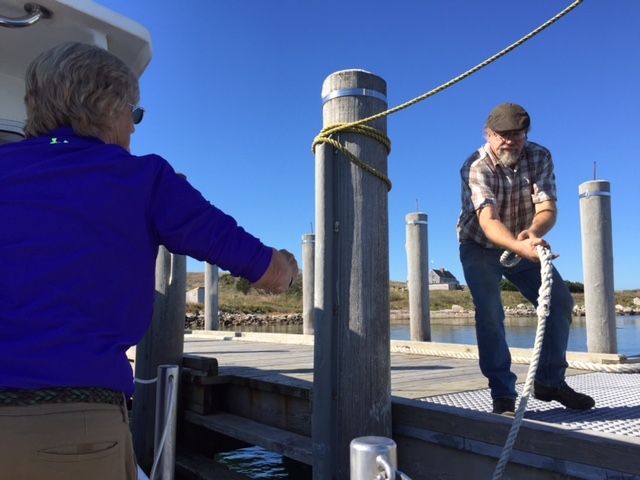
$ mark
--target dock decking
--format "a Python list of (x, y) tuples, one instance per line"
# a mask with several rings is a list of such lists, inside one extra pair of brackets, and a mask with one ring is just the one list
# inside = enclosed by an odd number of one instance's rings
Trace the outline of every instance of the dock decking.
[[(313, 337), (299, 335), (196, 331), (185, 335), (184, 352), (189, 358), (186, 370), (199, 371), (199, 362), (215, 364), (215, 375), (185, 383), (190, 399), (185, 418), (190, 424), (278, 452), (307, 464), (311, 464), (310, 401), (313, 384)], [(392, 341), (391, 382), (393, 401), (394, 440), (398, 443), (398, 465), (413, 478), (469, 478), (472, 471), (476, 478), (490, 478), (512, 420), (506, 417), (486, 414), (492, 409), (486, 380), (480, 373), (477, 360), (433, 355), (434, 351), (457, 351), (463, 355), (474, 353), (474, 346)], [(610, 478), (640, 479), (640, 379), (640, 375), (600, 373), (571, 369), (566, 374), (571, 385), (594, 396), (597, 408), (586, 412), (569, 411), (554, 402), (546, 403), (530, 398), (522, 427), (505, 478), (532, 479), (587, 479)], [(569, 360), (577, 362), (616, 363), (622, 358), (615, 355), (568, 354)], [(512, 370), (517, 374), (520, 389), (528, 371), (528, 364), (514, 364)], [(424, 350), (427, 345), (431, 355), (407, 354), (403, 350)], [(519, 350), (511, 352), (514, 358), (527, 356), (530, 352)], [(424, 465), (429, 465), (429, 472), (421, 476)]]
[[(310, 388), (313, 383), (313, 336), (282, 334), (260, 334), (214, 331), (194, 331), (185, 335), (184, 353), (207, 357), (212, 357), (218, 360), (220, 375), (233, 375), (273, 382), (286, 385)], [(409, 399), (417, 399), (487, 389), (487, 380), (480, 372), (476, 358), (455, 358), (448, 356), (420, 355), (399, 352), (406, 346), (407, 351), (427, 350), (431, 352), (441, 351), (449, 353), (472, 354), (477, 352), (476, 346), (417, 342), (392, 341), (391, 368), (391, 383), (392, 395)], [(609, 364), (619, 362), (620, 355), (576, 353), (567, 353), (569, 361)], [(513, 363), (512, 368), (520, 383), (525, 381), (529, 365)], [(525, 349), (511, 349), (514, 357), (529, 357), (531, 352)], [(566, 376), (587, 375), (588, 371), (569, 368)], [(411, 348), (416, 345), (424, 346)]]

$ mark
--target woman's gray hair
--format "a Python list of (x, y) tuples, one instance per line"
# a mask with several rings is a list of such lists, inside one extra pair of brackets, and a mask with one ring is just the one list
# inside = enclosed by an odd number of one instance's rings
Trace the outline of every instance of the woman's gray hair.
[(99, 47), (76, 42), (66, 42), (42, 53), (29, 66), (26, 73), (26, 88), (25, 99), (27, 119), (24, 131), (26, 137), (35, 137), (63, 126), (71, 126), (78, 135), (99, 137), (112, 129), (115, 119), (131, 104), (137, 104), (140, 96), (138, 80), (129, 67), (116, 56)]

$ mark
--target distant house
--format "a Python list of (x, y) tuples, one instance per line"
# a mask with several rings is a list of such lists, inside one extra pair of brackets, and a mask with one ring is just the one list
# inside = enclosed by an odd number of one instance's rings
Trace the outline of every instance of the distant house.
[(437, 270), (431, 270), (429, 273), (429, 290), (456, 290), (461, 289), (460, 283), (452, 273), (448, 271), (443, 268)]
[(186, 292), (186, 303), (197, 303), (204, 304), (204, 299), (205, 291), (204, 287), (196, 287)]

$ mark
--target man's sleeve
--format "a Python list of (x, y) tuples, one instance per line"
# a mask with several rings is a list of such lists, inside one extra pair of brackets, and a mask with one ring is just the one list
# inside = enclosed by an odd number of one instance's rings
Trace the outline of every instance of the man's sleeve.
[(550, 200), (557, 200), (557, 195), (553, 160), (550, 152), (546, 149), (542, 149), (538, 152), (539, 158), (537, 163), (536, 176), (533, 183), (533, 194), (531, 195), (533, 203), (541, 203)]
[(488, 174), (488, 168), (481, 160), (470, 163), (470, 167), (466, 173), (466, 182), (469, 189), (470, 203), (472, 204), (475, 211), (490, 205), (496, 205), (496, 200), (493, 188), (492, 176)]

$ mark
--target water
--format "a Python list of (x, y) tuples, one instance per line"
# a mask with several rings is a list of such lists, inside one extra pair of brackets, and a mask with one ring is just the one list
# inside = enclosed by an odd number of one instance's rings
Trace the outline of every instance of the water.
[[(473, 319), (465, 319), (464, 324), (444, 323), (445, 319), (437, 319), (438, 323), (432, 323), (431, 327), (432, 333), (432, 341), (437, 342), (476, 345), (475, 329)], [(616, 316), (616, 325), (618, 349), (619, 354), (629, 356), (640, 356), (640, 316)], [(534, 343), (538, 320), (534, 317), (509, 317), (505, 322), (507, 341), (510, 347), (519, 348), (532, 348)], [(585, 317), (574, 317), (569, 335), (568, 352), (587, 352), (587, 333)], [(397, 340), (410, 340), (408, 319), (400, 324), (391, 324), (391, 338)]]
[(312, 476), (312, 470), (310, 466), (288, 459), (280, 455), (258, 447), (248, 447), (233, 451), (217, 454), (215, 458), (217, 462), (225, 465), (231, 470), (241, 473), (249, 478), (256, 479), (284, 479), (311, 480)]
[[(431, 323), (432, 342), (476, 345), (474, 322), (473, 318), (432, 318)], [(640, 315), (616, 317), (616, 324), (618, 348), (618, 353), (629, 357), (640, 356)], [(507, 340), (510, 347), (519, 348), (532, 348), (534, 342), (537, 325), (537, 317), (508, 317), (505, 322)], [(574, 317), (571, 328), (568, 347), (568, 351), (575, 352), (587, 352), (587, 340), (586, 321), (585, 317)], [(301, 334), (303, 325), (268, 325), (266, 326), (242, 326), (222, 327), (221, 330), (236, 331)], [(409, 319), (393, 320), (391, 327), (391, 340), (410, 340)]]
[[(258, 447), (252, 447), (219, 454), (215, 457), (217, 461), (226, 465), (231, 469), (242, 473), (251, 479), (275, 479), (308, 480), (312, 478), (311, 467), (286, 459), (280, 455)], [(474, 322), (472, 318), (433, 318), (431, 324), (432, 341), (437, 342), (476, 345)], [(616, 316), (618, 353), (629, 357), (640, 356), (640, 316)], [(536, 333), (537, 321), (536, 317), (510, 317), (505, 320), (507, 340), (509, 345), (516, 348), (532, 348)], [(584, 317), (574, 317), (570, 334), (568, 350), (576, 352), (586, 352), (586, 321)], [(263, 326), (241, 327), (237, 326), (221, 328), (221, 330), (302, 334), (302, 325)], [(391, 340), (410, 340), (409, 319), (392, 321), (391, 330)]]

